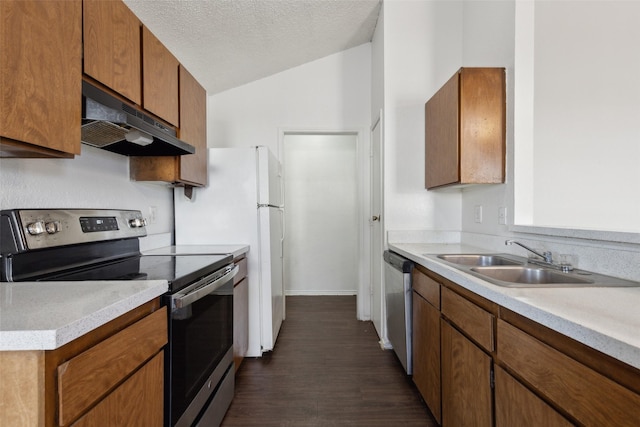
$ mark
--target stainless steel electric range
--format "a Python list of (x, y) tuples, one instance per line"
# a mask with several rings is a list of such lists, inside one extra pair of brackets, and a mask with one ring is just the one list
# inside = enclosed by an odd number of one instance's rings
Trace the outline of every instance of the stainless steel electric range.
[(169, 342), (165, 351), (165, 426), (215, 426), (220, 424), (232, 400), (234, 391), (233, 344), (233, 277), (238, 273), (230, 255), (161, 255), (145, 256), (140, 253), (139, 238), (146, 235), (146, 222), (140, 211), (128, 210), (46, 209), (42, 210), (0, 210), (0, 280), (12, 282), (39, 281), (167, 280), (169, 290), (161, 299), (168, 308)]

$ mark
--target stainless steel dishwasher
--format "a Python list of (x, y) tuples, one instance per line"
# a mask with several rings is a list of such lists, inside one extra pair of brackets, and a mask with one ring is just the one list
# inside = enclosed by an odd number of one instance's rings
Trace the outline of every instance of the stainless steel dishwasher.
[(386, 250), (383, 255), (385, 263), (385, 294), (387, 329), (388, 338), (397, 356), (408, 375), (412, 375), (412, 278), (413, 262), (393, 252)]

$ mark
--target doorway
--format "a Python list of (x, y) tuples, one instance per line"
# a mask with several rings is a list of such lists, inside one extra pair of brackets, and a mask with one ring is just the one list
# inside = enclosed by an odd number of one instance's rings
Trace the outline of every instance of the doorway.
[(359, 238), (360, 234), (358, 180), (358, 134), (354, 133), (285, 133), (282, 140), (282, 155), (284, 186), (285, 217), (284, 278), (286, 295), (359, 295)]

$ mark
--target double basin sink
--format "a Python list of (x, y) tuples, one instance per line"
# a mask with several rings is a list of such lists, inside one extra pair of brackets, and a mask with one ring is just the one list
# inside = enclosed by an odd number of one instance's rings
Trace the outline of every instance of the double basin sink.
[(443, 254), (434, 256), (438, 259), (456, 268), (497, 285), (508, 287), (635, 287), (640, 286), (640, 282), (636, 282), (576, 269), (569, 272), (563, 272), (550, 267), (539, 266), (531, 263), (525, 258), (503, 254)]

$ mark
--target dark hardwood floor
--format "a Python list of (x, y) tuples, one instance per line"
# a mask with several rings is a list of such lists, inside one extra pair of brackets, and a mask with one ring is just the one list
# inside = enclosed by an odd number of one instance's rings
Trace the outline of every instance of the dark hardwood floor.
[(223, 422), (223, 427), (278, 426), (351, 426), (382, 427), (437, 426), (410, 379), (404, 372), (393, 351), (382, 351), (378, 343), (378, 337), (372, 323), (356, 320), (356, 296), (295, 296), (286, 298), (287, 316), (280, 332), (274, 351), (259, 358), (246, 358), (237, 373), (235, 397)]

